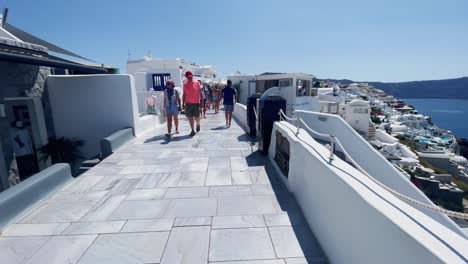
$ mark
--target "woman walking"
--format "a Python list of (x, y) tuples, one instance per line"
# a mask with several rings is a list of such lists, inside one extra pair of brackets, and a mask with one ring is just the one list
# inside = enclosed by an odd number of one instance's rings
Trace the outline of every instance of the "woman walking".
[(209, 104), (209, 97), (208, 88), (204, 85), (202, 83), (201, 94), (201, 109), (203, 116), (203, 118), (206, 118), (206, 114), (207, 108)]
[(171, 137), (172, 123), (172, 119), (174, 119), (175, 129), (175, 133), (177, 134), (179, 133), (178, 128), (179, 121), (178, 118), (179, 113), (181, 110), (181, 101), (179, 93), (176, 89), (173, 81), (169, 80), (170, 81), (166, 81), (166, 89), (164, 92), (164, 105), (165, 113), (167, 118), (167, 122), (168, 134), (166, 134), (167, 137)]
[(215, 88), (213, 90), (213, 100), (215, 112), (216, 115), (219, 111), (219, 106), (221, 98), (221, 91), (217, 85), (215, 85)]

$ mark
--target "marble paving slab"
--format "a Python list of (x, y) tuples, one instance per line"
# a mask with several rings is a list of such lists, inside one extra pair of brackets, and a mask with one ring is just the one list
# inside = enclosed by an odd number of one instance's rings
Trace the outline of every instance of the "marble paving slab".
[(209, 258), (210, 261), (222, 261), (243, 260), (266, 259), (272, 259), (276, 258), (275, 252), (267, 229), (265, 228), (246, 228), (244, 229), (225, 229), (213, 230), (211, 234), (211, 244)]
[(140, 263), (159, 263), (169, 234), (169, 232), (146, 232), (144, 233), (132, 233), (108, 234), (100, 235), (79, 262), (79, 264), (117, 264)]
[(57, 236), (53, 237), (42, 247), (28, 260), (27, 264), (52, 264), (77, 263), (78, 261), (86, 251), (91, 244), (95, 241), (97, 235), (81, 235), (79, 236)]
[(93, 234), (116, 233), (120, 231), (125, 223), (125, 221), (101, 221), (99, 222), (76, 222), (71, 224), (62, 234), (67, 235), (72, 235)]
[(0, 263), (11, 264), (21, 264), (26, 262), (33, 255), (52, 238), (43, 236), (41, 237), (0, 237)]
[(21, 220), (20, 223), (39, 223), (62, 222), (67, 222), (78, 221), (82, 217), (92, 208), (95, 203), (91, 202), (78, 202), (74, 203), (59, 203), (43, 204), (43, 205)]
[(268, 264), (307, 263), (327, 263), (327, 259), (307, 224), (297, 203), (271, 168), (268, 158), (257, 151), (257, 147), (235, 122), (230, 128), (224, 128), (224, 115), (211, 113), (201, 120), (202, 131), (190, 139), (187, 135), (189, 131), (187, 119), (180, 115), (180, 134), (168, 140), (163, 136), (166, 131), (164, 125), (131, 141), (102, 162), (20, 216), (17, 223), (5, 227), (0, 236), (0, 264), (64, 263), (68, 264), (111, 263), (143, 263), (147, 264), (168, 263)]
[(161, 263), (164, 264), (203, 264), (207, 263), (208, 257), (210, 234), (210, 226), (200, 226), (198, 227), (174, 227), (171, 232)]

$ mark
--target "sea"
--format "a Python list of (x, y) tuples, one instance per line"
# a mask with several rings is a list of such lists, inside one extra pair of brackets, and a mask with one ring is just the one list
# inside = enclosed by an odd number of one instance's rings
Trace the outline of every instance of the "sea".
[(431, 117), (434, 124), (441, 128), (449, 130), (457, 137), (468, 139), (468, 100), (454, 99), (401, 99), (406, 103), (415, 107), (420, 113)]

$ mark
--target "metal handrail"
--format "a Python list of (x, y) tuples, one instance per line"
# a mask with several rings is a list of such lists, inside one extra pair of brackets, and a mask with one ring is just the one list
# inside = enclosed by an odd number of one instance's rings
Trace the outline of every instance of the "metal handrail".
[(302, 119), (298, 117), (294, 118), (287, 117), (285, 113), (284, 113), (282, 109), (279, 110), (280, 120), (283, 118), (289, 121), (296, 121), (296, 124), (297, 128), (296, 135), (298, 135), (300, 130), (300, 124), (302, 123), (303, 126), (313, 134), (314, 134), (320, 137), (324, 137), (329, 139), (331, 144), (331, 149), (329, 158), (331, 162), (334, 158), (335, 144), (335, 137), (332, 135), (320, 133), (314, 130), (307, 125)]
[[(279, 113), (280, 117), (280, 121), (283, 118), (287, 120), (299, 121), (298, 124), (302, 123), (306, 129), (313, 133), (322, 137), (328, 137), (332, 143), (332, 147), (330, 151), (330, 162), (333, 160), (334, 156), (335, 145), (338, 145), (345, 156), (347, 160), (351, 161), (351, 164), (368, 178), (378, 185), (386, 190), (398, 198), (409, 203), (434, 211), (456, 218), (468, 220), (468, 214), (453, 211), (434, 206), (424, 203), (400, 193), (394, 190), (377, 180), (373, 177), (356, 162), (346, 150), (338, 138), (332, 135), (317, 132), (308, 126), (302, 119), (298, 117), (294, 118), (290, 118), (286, 116), (284, 112), (280, 109)], [(296, 137), (299, 133), (299, 125), (297, 130)]]
[(258, 114), (255, 106), (253, 107), (254, 113), (256, 120), (258, 120)]

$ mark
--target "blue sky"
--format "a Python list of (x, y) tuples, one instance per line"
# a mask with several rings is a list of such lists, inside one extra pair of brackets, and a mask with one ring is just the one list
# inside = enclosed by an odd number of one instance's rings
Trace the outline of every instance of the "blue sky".
[(74, 1), (52, 0), (0, 0), (0, 7), (10, 7), (8, 22), (60, 46), (96, 61), (119, 66), (124, 73), (129, 49), (133, 59), (142, 58), (149, 49), (154, 57), (169, 58), (181, 57), (198, 63), (216, 65), (221, 76), (236, 71), (257, 74), (265, 71), (310, 73), (322, 78), (347, 78), (355, 80), (380, 81), (400, 81), (449, 78), (468, 76), (468, 0), (389, 0), (385, 1), (373, 0), (326, 1), (298, 0), (279, 1), (271, 0), (201, 0), (197, 1), (167, 0), (84, 0)]

